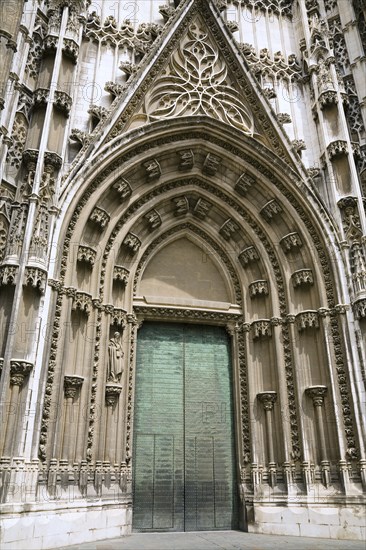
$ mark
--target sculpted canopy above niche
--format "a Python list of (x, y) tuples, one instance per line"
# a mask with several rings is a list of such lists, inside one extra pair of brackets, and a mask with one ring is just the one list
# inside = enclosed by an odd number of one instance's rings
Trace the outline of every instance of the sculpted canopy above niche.
[(227, 283), (217, 267), (211, 254), (186, 237), (182, 237), (161, 248), (147, 265), (142, 276), (138, 294), (145, 298), (147, 302), (176, 304), (197, 305), (197, 302), (221, 302), (221, 307), (228, 308), (232, 301)]

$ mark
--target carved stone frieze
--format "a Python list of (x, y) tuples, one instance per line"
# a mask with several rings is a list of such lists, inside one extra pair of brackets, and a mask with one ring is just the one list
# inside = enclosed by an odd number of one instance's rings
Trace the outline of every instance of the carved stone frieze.
[(220, 228), (219, 231), (220, 235), (226, 240), (230, 240), (235, 234), (237, 234), (240, 229), (240, 228), (236, 222), (230, 218), (228, 218)]
[(296, 232), (292, 232), (280, 239), (280, 244), (282, 248), (285, 253), (286, 254), (293, 251), (294, 250), (296, 250), (302, 246), (302, 242), (300, 237), (298, 233)]
[(319, 315), (317, 311), (312, 311), (307, 311), (301, 312), (296, 315), (296, 320), (298, 331), (300, 332), (307, 329), (319, 328)]
[(202, 169), (203, 172), (209, 175), (215, 175), (221, 164), (222, 160), (221, 158), (216, 155), (214, 155), (210, 153), (208, 153), (204, 161)]
[(249, 284), (249, 293), (251, 298), (254, 298), (258, 296), (267, 296), (269, 293), (268, 282), (265, 280), (257, 280)]
[(14, 359), (10, 359), (10, 386), (17, 386), (22, 387), (26, 379), (29, 375), (33, 368), (33, 364), (29, 362), (22, 360)]
[(240, 195), (245, 196), (248, 190), (255, 184), (256, 180), (254, 176), (247, 172), (243, 172), (245, 173), (241, 174), (236, 182), (234, 187), (235, 189)]
[(75, 398), (78, 394), (79, 393), (83, 383), (84, 379), (82, 376), (76, 375), (65, 375), (64, 378), (64, 394), (66, 399), (75, 399)]
[(314, 280), (313, 273), (311, 269), (302, 269), (295, 271), (291, 276), (292, 283), (294, 287), (295, 288), (306, 285), (312, 285), (314, 284)]
[(260, 213), (268, 223), (269, 222), (274, 218), (272, 217), (276, 216), (278, 214), (282, 213), (282, 208), (278, 201), (274, 199), (272, 199), (264, 205), (262, 209), (261, 208)]
[(231, 313), (203, 311), (189, 308), (185, 309), (179, 308), (156, 307), (152, 306), (135, 306), (134, 309), (136, 315), (140, 318), (140, 317), (148, 319), (164, 319), (187, 320), (214, 321), (224, 325), (230, 321), (237, 321), (240, 317), (240, 313), (236, 314)]
[(76, 291), (73, 293), (72, 310), (75, 310), (73, 311), (79, 310), (85, 313), (85, 314), (89, 315), (90, 312), (92, 307), (92, 300), (91, 295), (85, 292), (80, 291)]
[(194, 154), (192, 150), (190, 149), (182, 149), (184, 150), (177, 151), (177, 154), (180, 158), (179, 168), (181, 171), (190, 170), (193, 168), (194, 164)]
[(127, 198), (132, 194), (132, 189), (129, 183), (126, 179), (122, 178), (121, 178), (113, 184), (113, 187), (120, 197), (121, 201), (123, 201)]
[(271, 324), (270, 320), (266, 320), (260, 319), (262, 320), (258, 320), (251, 323), (251, 326), (253, 334), (253, 338), (254, 340), (262, 338), (271, 337), (272, 335), (272, 331)]
[(159, 178), (161, 175), (161, 168), (159, 163), (156, 159), (152, 159), (143, 163), (148, 181), (154, 180)]
[(16, 284), (16, 280), (19, 269), (19, 267), (14, 265), (3, 265), (1, 266), (0, 267), (0, 285), (14, 285)]
[(139, 249), (141, 245), (141, 241), (140, 240), (137, 236), (130, 232), (126, 236), (123, 241), (123, 245), (127, 247), (131, 253), (135, 254)]
[(84, 262), (89, 264), (93, 266), (95, 262), (97, 254), (96, 250), (89, 246), (85, 245), (81, 245), (78, 247), (77, 260), (79, 262)]
[(240, 262), (243, 267), (247, 267), (250, 263), (255, 262), (259, 260), (259, 255), (257, 249), (253, 246), (249, 246), (240, 252), (238, 258)]
[(196, 203), (193, 209), (193, 214), (200, 219), (204, 219), (212, 208), (212, 204), (206, 200), (199, 198)]
[(107, 211), (100, 207), (96, 206), (91, 213), (90, 218), (89, 216), (90, 221), (91, 221), (97, 224), (102, 229), (103, 229), (108, 225), (110, 218), (110, 216)]
[(113, 280), (122, 283), (123, 285), (127, 285), (129, 277), (130, 272), (125, 267), (117, 265), (115, 265), (113, 271)]
[(44, 294), (46, 286), (47, 278), (47, 272), (44, 270), (37, 267), (27, 266), (25, 269), (23, 285), (31, 287), (36, 289), (42, 294)]
[(158, 228), (162, 223), (162, 220), (160, 215), (158, 211), (154, 209), (153, 209), (144, 215), (144, 218), (147, 222), (151, 230)]

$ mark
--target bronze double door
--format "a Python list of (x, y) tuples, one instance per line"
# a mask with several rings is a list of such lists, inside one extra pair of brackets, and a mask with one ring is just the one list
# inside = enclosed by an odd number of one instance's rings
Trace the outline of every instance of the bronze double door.
[(133, 463), (133, 528), (137, 531), (184, 531), (230, 529), (237, 527), (237, 505), (235, 476), (233, 412), (230, 348), (226, 331), (221, 327), (145, 322), (138, 334), (137, 358), (135, 386)]

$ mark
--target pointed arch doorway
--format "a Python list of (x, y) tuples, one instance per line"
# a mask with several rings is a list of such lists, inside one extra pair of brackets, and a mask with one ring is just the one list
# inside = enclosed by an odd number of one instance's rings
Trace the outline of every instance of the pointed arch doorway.
[[(233, 298), (230, 282), (217, 258), (203, 243), (192, 234), (177, 232), (172, 239), (167, 239), (146, 264), (138, 288), (138, 300), (154, 307), (155, 316), (148, 315), (138, 332), (136, 361), (134, 414), (133, 472), (133, 529), (137, 531), (187, 531), (237, 528), (236, 471), (233, 402), (233, 374), (230, 342), (225, 326), (192, 322), (184, 322), (189, 311), (201, 312), (219, 309), (224, 316), (230, 308)], [(173, 307), (177, 314), (176, 318), (166, 318), (163, 313)]]
[(140, 531), (187, 531), (237, 528), (235, 466), (231, 362), (229, 342), (225, 327), (189, 324), (146, 322), (140, 330), (137, 351), (134, 433), (134, 498), (133, 529)]

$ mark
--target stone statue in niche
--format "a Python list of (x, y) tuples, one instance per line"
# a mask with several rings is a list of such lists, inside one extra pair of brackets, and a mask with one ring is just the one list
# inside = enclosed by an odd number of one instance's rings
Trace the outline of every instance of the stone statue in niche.
[(124, 354), (122, 349), (121, 340), (121, 335), (119, 332), (115, 332), (113, 336), (109, 341), (108, 348), (108, 361), (107, 378), (107, 382), (120, 382), (121, 377), (123, 372), (123, 360)]

